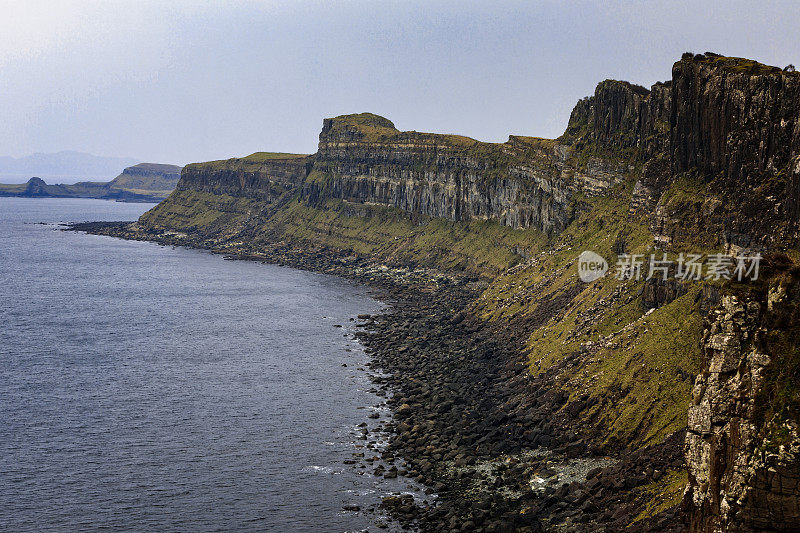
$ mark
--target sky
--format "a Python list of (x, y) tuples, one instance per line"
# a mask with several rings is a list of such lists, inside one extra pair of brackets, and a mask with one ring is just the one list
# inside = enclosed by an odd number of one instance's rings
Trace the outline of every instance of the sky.
[(742, 56), (779, 66), (800, 62), (800, 8), (796, 1), (565, 1), (485, 2), (455, 1), (206, 1), (78, 1), (0, 0), (0, 154), (18, 157), (37, 152), (69, 150), (174, 164), (242, 156), (257, 151), (314, 153), (323, 117), (369, 111), (391, 119), (399, 129), (462, 134), (484, 141), (503, 142), (512, 134), (552, 137), (562, 134), (575, 101), (594, 92), (595, 84), (610, 77), (647, 85), (670, 78), (671, 66), (686, 51)]

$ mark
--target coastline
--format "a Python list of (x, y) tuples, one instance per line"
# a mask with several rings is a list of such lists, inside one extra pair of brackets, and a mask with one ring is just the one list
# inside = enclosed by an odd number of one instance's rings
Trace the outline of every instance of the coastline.
[(231, 260), (254, 260), (345, 277), (368, 286), (387, 306), (385, 313), (363, 318), (363, 331), (357, 335), (371, 359), (370, 367), (389, 376), (376, 379), (376, 387), (391, 394), (392, 421), (388, 425), (391, 437), (384, 459), (403, 458), (405, 467), (377, 473), (388, 477), (403, 476), (416, 480), (438, 496), (436, 505), (421, 508), (407, 495), (385, 497), (383, 507), (409, 530), (516, 531), (648, 531), (654, 529), (679, 532), (683, 528), (677, 503), (642, 514), (655, 497), (648, 489), (655, 481), (682, 471), (683, 432), (676, 433), (659, 446), (632, 453), (609, 449), (577, 437), (570, 427), (569, 409), (563, 409), (567, 395), (548, 386), (547, 376), (533, 378), (528, 372), (524, 347), (525, 324), (490, 324), (470, 315), (469, 308), (481, 288), (476, 279), (424, 269), (387, 268), (366, 258), (325, 249), (303, 249), (281, 241), (256, 252), (244, 243), (217, 249), (212, 243), (173, 232), (161, 233), (144, 232), (137, 223), (119, 222), (69, 224), (67, 230), (170, 245), (205, 249)]

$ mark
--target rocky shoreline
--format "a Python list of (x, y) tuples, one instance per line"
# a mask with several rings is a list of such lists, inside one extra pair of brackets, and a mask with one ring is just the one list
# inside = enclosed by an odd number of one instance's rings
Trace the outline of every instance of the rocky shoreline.
[(668, 476), (679, 478), (684, 469), (682, 450), (684, 432), (675, 433), (661, 445), (633, 452), (605, 448), (600, 444), (577, 437), (568, 394), (549, 385), (547, 375), (531, 377), (524, 352), (525, 324), (489, 324), (469, 314), (470, 306), (480, 293), (478, 279), (422, 269), (391, 268), (360, 257), (323, 248), (309, 249), (282, 242), (256, 249), (243, 244), (218, 248), (214, 243), (183, 234), (146, 232), (134, 222), (73, 224), (68, 230), (212, 250), (231, 259), (255, 260), (337, 275), (364, 283), (376, 291), (379, 298), (389, 304), (384, 314), (362, 318), (363, 331), (357, 335), (371, 357), (371, 368), (387, 376), (375, 376), (376, 386), (386, 391), (394, 420), (387, 425), (392, 435), (382, 458), (392, 464), (396, 456), (404, 460), (402, 468), (392, 467), (378, 475), (405, 476), (421, 483), (438, 496), (435, 504), (423, 507), (404, 494), (384, 498), (383, 507), (409, 530), (434, 531), (684, 531), (682, 512), (677, 505), (658, 501), (657, 484)]

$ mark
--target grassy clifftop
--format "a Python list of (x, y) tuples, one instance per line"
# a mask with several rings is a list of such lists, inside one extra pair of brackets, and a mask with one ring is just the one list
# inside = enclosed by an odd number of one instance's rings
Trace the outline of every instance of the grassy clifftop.
[(481, 142), (469, 137), (453, 134), (429, 133), (414, 131), (399, 131), (391, 121), (381, 116), (370, 113), (360, 113), (325, 119), (320, 137), (321, 144), (341, 142), (355, 142), (376, 144), (425, 145), (431, 145), (459, 149), (498, 147), (502, 144)]
[(230, 170), (235, 171), (239, 170), (252, 172), (261, 170), (267, 163), (282, 162), (296, 162), (301, 159), (309, 157), (308, 154), (300, 154), (273, 152), (257, 152), (241, 158), (232, 158), (225, 160), (219, 160), (188, 164), (186, 168), (192, 170), (208, 170), (212, 171), (217, 170)]
[(738, 57), (726, 56), (708, 52), (704, 54), (699, 54), (685, 53), (682, 59), (705, 65), (712, 67), (721, 68), (732, 73), (738, 74), (757, 75), (777, 75), (800, 76), (800, 73), (790, 69), (767, 65), (751, 59)]

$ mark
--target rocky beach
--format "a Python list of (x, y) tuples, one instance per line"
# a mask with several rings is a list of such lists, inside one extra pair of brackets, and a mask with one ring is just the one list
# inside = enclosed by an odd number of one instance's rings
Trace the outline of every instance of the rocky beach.
[[(531, 379), (523, 352), (526, 328), (505, 326), (501, 330), (475, 318), (470, 309), (480, 292), (481, 282), (471, 277), (446, 275), (427, 269), (394, 268), (327, 249), (310, 250), (283, 244), (266, 251), (243, 246), (240, 250), (212, 250), (230, 260), (259, 261), (346, 277), (370, 287), (388, 306), (384, 314), (359, 316), (357, 337), (370, 355), (374, 384), (391, 409), (392, 419), (376, 429), (389, 431), (389, 444), (381, 450), (364, 422), (362, 438), (370, 442), (366, 447), (381, 457), (358, 452), (349, 464), (389, 478), (398, 476), (419, 482), (433, 498), (422, 503), (406, 492), (384, 498), (382, 508), (408, 529), (424, 531), (595, 531), (599, 525), (612, 532), (625, 528), (631, 531), (682, 531), (675, 502), (653, 518), (627, 528), (651, 496), (652, 484), (683, 469), (681, 432), (661, 445), (636, 452), (604, 449), (576, 435), (577, 423), (563, 408), (570, 395), (549, 387), (547, 377)], [(160, 244), (208, 248), (203, 242), (143, 232), (133, 223), (74, 223), (69, 230), (129, 239), (154, 241)]]

